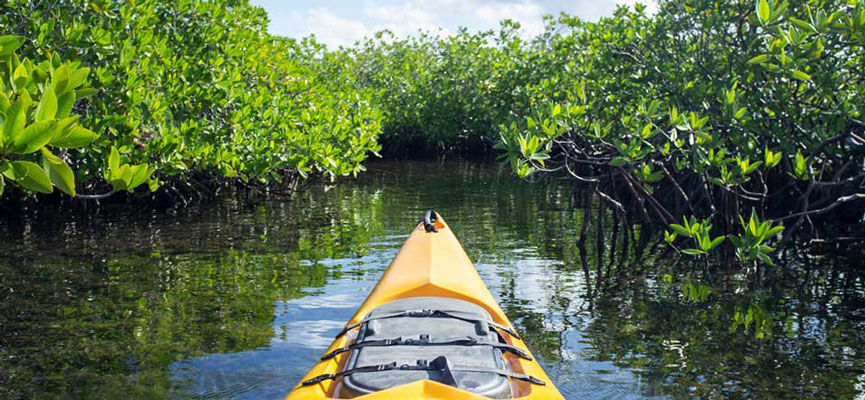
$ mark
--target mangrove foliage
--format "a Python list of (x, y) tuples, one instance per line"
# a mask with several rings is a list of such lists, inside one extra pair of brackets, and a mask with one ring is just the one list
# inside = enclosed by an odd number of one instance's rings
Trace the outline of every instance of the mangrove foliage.
[[(266, 33), (267, 13), (242, 1), (164, 1), (16, 0), (0, 2), (0, 78), (3, 137), (0, 159), (5, 181), (33, 192), (52, 192), (52, 185), (69, 194), (101, 194), (133, 189), (147, 181), (152, 191), (162, 182), (175, 197), (185, 198), (208, 191), (214, 181), (236, 180), (244, 184), (292, 181), (309, 174), (334, 177), (357, 173), (368, 154), (376, 151), (381, 114), (370, 105), (370, 94), (353, 89), (342, 70), (316, 66), (328, 57), (316, 43), (275, 37)], [(63, 141), (70, 131), (75, 137)]]
[(266, 33), (267, 13), (243, 0), (206, 1), (8, 0), (0, 4), (0, 116), (0, 161), (7, 200), (58, 190), (80, 198), (100, 198), (145, 186), (181, 199), (208, 194), (224, 183), (244, 185), (295, 182), (310, 175), (332, 179), (360, 172), (367, 157), (378, 154), (419, 156), (459, 153), (498, 154), (519, 176), (531, 179), (564, 178), (589, 197), (582, 204), (599, 204), (599, 219), (607, 212), (627, 229), (665, 232), (665, 240), (683, 254), (704, 258), (719, 248), (745, 262), (771, 263), (772, 241), (824, 237), (828, 225), (838, 237), (858, 234), (865, 197), (865, 69), (865, 0), (662, 0), (653, 14), (641, 5), (619, 7), (612, 16), (589, 22), (565, 14), (547, 17), (544, 33), (526, 38), (515, 21), (503, 21), (498, 31), (472, 32), (464, 29), (448, 37), (425, 33), (399, 38), (386, 30), (346, 48), (329, 49), (312, 39), (281, 38)]

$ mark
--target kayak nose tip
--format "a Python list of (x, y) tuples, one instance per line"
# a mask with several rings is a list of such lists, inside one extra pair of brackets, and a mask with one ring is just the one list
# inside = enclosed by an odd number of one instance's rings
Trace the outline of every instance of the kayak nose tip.
[(444, 225), (438, 213), (432, 209), (428, 209), (426, 213), (422, 220), (424, 227), (425, 231), (429, 233), (436, 233), (440, 229), (444, 228)]

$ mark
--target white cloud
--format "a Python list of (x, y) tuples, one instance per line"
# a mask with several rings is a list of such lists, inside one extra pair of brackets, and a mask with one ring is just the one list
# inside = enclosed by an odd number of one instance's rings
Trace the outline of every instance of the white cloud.
[(543, 31), (543, 17), (546, 12), (540, 5), (532, 1), (507, 2), (482, 0), (421, 0), (405, 1), (383, 0), (367, 0), (363, 7), (363, 14), (379, 23), (378, 27), (390, 29), (399, 36), (413, 33), (419, 30), (425, 31), (447, 33), (455, 32), (459, 27), (466, 27), (472, 30), (496, 29), (502, 20), (511, 19), (520, 22), (525, 34), (534, 35)]
[(518, 3), (489, 3), (478, 5), (476, 9), (476, 14), (486, 25), (495, 26), (501, 21), (505, 19), (511, 19), (520, 22), (523, 32), (529, 35), (536, 35), (542, 33), (544, 29), (543, 17), (546, 13), (542, 7), (529, 1), (525, 1)]
[(294, 11), (278, 19), (271, 15), (272, 23), (289, 23), (293, 28), (296, 36), (302, 37), (314, 34), (317, 40), (332, 47), (343, 46), (350, 46), (356, 41), (373, 34), (375, 30), (367, 26), (361, 21), (338, 15), (323, 7), (317, 7), (303, 11)]
[(596, 20), (602, 16), (610, 15), (618, 3), (632, 6), (638, 2), (646, 3), (651, 14), (657, 9), (655, 0), (436, 0), (337, 0), (310, 2), (278, 0), (251, 0), (252, 4), (263, 6), (268, 12), (272, 21), (269, 29), (272, 33), (299, 38), (314, 33), (319, 41), (331, 47), (346, 46), (382, 30), (389, 30), (399, 37), (415, 34), (420, 30), (445, 35), (455, 33), (461, 26), (473, 31), (497, 29), (502, 20), (509, 19), (519, 22), (523, 35), (530, 36), (544, 32), (543, 18), (545, 14), (558, 14), (563, 11), (587, 20)]
[(395, 2), (382, 3), (375, 1), (367, 1), (362, 8), (362, 13), (376, 23), (375, 31), (386, 29), (390, 30), (397, 36), (403, 36), (415, 33), (419, 31), (438, 32), (442, 34), (448, 34), (452, 31), (447, 29), (441, 18), (434, 10), (424, 6), (424, 2)]
[(364, 36), (368, 36), (375, 32), (363, 23), (359, 21), (339, 16), (323, 8), (316, 8), (309, 11), (309, 16), (308, 23), (310, 26), (309, 33), (315, 33), (319, 40), (330, 45), (351, 45), (355, 41), (360, 39)]

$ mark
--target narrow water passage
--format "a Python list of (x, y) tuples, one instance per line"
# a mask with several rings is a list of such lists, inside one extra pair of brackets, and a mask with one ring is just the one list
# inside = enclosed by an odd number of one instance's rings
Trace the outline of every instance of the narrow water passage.
[(862, 390), (865, 341), (865, 281), (853, 262), (834, 257), (809, 257), (785, 266), (784, 278), (748, 292), (736, 273), (702, 273), (666, 255), (649, 254), (638, 263), (617, 257), (610, 273), (599, 279), (594, 247), (589, 246), (588, 276), (574, 244), (580, 232), (581, 213), (570, 210), (571, 189), (552, 183), (527, 183), (513, 179), (504, 167), (463, 162), (378, 162), (358, 179), (330, 187), (313, 187), (291, 198), (232, 198), (171, 214), (155, 215), (106, 212), (88, 219), (40, 215), (2, 222), (0, 230), (0, 398), (201, 398), (280, 399), (307, 372), (376, 282), (426, 208), (436, 208), (447, 219), (496, 298), (567, 399), (706, 398), (855, 398)]

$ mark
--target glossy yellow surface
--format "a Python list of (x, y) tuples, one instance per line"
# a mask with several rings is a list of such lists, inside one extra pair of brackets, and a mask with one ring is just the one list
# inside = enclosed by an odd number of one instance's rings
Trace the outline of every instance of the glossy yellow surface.
[[(369, 296), (346, 325), (362, 320), (371, 310), (381, 305), (395, 300), (420, 296), (435, 296), (455, 298), (469, 301), (484, 307), (498, 324), (512, 325), (498, 305), (482, 280), (462, 247), (443, 219), (439, 217), (436, 223), (439, 232), (429, 233), (424, 230), (423, 223), (418, 224)], [(488, 399), (469, 392), (428, 380), (423, 380), (362, 396), (355, 399), (431, 399)], [(526, 399), (564, 399), (537, 362), (521, 359), (507, 352), (505, 359), (513, 371), (528, 374), (547, 382), (546, 386), (533, 385), (519, 380), (511, 380), (513, 398)], [(305, 400), (338, 398), (339, 380), (326, 380), (319, 384), (303, 387), (298, 384), (285, 400)], [(346, 352), (332, 359), (318, 362), (302, 380), (341, 370), (350, 353)], [(343, 347), (351, 343), (356, 335), (356, 329), (334, 341), (327, 352)], [(511, 344), (531, 354), (523, 341), (504, 334), (505, 339)]]

